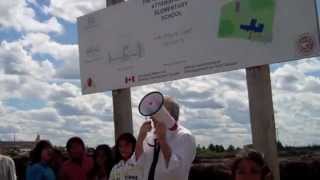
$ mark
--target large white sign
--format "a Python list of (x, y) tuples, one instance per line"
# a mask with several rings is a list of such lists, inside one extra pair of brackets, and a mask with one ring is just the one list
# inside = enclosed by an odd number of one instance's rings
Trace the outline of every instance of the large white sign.
[(254, 66), (298, 59), (319, 55), (319, 41), (315, 0), (129, 0), (128, 2), (113, 6), (78, 18), (78, 23), (80, 58), (80, 65), (82, 88), (84, 94), (92, 93), (178, 79)]

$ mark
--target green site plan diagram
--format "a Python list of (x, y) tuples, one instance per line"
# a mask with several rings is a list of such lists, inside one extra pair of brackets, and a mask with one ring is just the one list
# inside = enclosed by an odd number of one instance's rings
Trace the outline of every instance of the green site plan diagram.
[(272, 40), (273, 25), (275, 10), (275, 0), (231, 0), (222, 7), (221, 12), (219, 25), (218, 38), (236, 38), (245, 39), (253, 41), (264, 42), (271, 42)]

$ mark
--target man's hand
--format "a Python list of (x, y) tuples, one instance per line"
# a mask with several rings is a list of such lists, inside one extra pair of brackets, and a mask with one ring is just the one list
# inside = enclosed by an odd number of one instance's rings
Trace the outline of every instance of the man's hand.
[(140, 129), (138, 137), (138, 142), (139, 140), (143, 141), (146, 137), (148, 132), (150, 132), (152, 128), (151, 123), (151, 121), (147, 121), (143, 123)]
[(164, 141), (166, 141), (166, 134), (167, 128), (165, 124), (165, 123), (158, 121), (154, 123), (155, 127), (155, 133), (157, 138), (159, 142)]

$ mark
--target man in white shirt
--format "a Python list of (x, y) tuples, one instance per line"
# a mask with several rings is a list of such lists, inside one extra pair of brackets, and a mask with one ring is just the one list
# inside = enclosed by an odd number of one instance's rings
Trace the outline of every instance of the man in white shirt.
[(3, 180), (15, 180), (17, 179), (16, 175), (15, 166), (14, 162), (10, 157), (6, 156), (0, 154), (0, 179)]
[[(151, 118), (155, 129), (154, 134), (149, 132), (152, 130), (151, 121), (145, 123), (141, 126), (137, 142), (135, 155), (136, 165), (141, 167), (143, 170), (143, 180), (188, 180), (189, 172), (196, 153), (196, 145), (195, 140), (190, 131), (178, 124), (179, 114), (179, 106), (171, 97), (165, 97), (164, 102), (164, 106), (175, 121), (174, 126), (170, 127), (165, 122), (160, 119)], [(154, 140), (156, 136), (156, 142)]]

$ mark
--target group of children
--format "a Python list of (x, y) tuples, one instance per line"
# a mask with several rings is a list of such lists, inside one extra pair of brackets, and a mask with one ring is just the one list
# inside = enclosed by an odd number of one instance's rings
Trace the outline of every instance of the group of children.
[(26, 170), (26, 180), (54, 180), (58, 179), (65, 180), (121, 180), (123, 173), (127, 174), (128, 170), (131, 170), (129, 160), (133, 153), (135, 148), (136, 140), (132, 134), (128, 133), (123, 133), (117, 140), (114, 148), (110, 148), (110, 146), (105, 144), (99, 145), (96, 148), (92, 157), (88, 156), (86, 152), (85, 145), (82, 139), (78, 137), (73, 137), (69, 139), (66, 145), (68, 156), (67, 161), (59, 151), (55, 150), (49, 141), (45, 140), (39, 141), (35, 147), (30, 153), (30, 161)]

